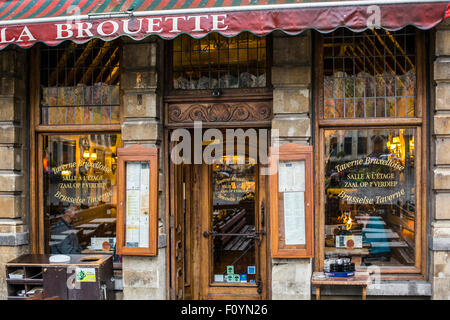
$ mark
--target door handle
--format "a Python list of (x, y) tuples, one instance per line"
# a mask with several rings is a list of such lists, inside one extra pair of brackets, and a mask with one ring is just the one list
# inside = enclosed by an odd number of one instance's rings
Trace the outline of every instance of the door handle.
[(225, 237), (228, 236), (240, 236), (250, 238), (257, 238), (259, 234), (264, 234), (263, 232), (259, 232), (241, 233), (227, 233), (209, 232), (206, 231), (202, 233), (204, 237), (207, 238), (211, 235), (214, 237), (219, 236)]
[(265, 221), (265, 210), (264, 199), (261, 203), (261, 226), (264, 231)]

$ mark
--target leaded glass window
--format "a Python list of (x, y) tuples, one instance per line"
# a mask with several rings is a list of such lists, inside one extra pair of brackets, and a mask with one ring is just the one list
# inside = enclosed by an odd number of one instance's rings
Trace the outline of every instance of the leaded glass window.
[(324, 92), (324, 119), (382, 117), (414, 117), (416, 101), (416, 65), (415, 36), (414, 29), (406, 28), (396, 32), (372, 29), (358, 34), (343, 28), (324, 36), (324, 76), (323, 80)]
[(120, 70), (120, 47), (117, 41), (105, 42), (98, 39), (94, 39), (86, 44), (78, 44), (71, 42), (67, 42), (55, 47), (46, 46), (41, 49), (41, 65), (40, 72), (41, 94), (41, 125), (90, 124), (114, 124), (120, 122), (120, 96), (119, 92)]
[(187, 35), (182, 35), (173, 40), (173, 55), (172, 59), (173, 67), (172, 73), (173, 89), (184, 90), (234, 88), (251, 88), (266, 87), (267, 81), (267, 73), (266, 38), (258, 37), (248, 33), (243, 33), (237, 36), (230, 38), (225, 37), (218, 34), (213, 33), (201, 39), (195, 39)]

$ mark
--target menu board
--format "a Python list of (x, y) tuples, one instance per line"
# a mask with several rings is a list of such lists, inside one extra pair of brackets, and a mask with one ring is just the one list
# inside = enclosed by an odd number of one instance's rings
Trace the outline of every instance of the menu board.
[(304, 196), (304, 192), (284, 192), (284, 205), (285, 245), (294, 245), (305, 244), (305, 217)]
[(278, 191), (283, 194), (284, 229), (285, 245), (302, 245), (306, 243), (305, 226), (305, 161), (284, 161), (279, 163), (279, 180)]
[(148, 248), (149, 244), (149, 217), (150, 213), (149, 204), (149, 191), (150, 173), (149, 162), (139, 162), (126, 162), (126, 245), (128, 247)]
[(279, 192), (305, 192), (305, 161), (283, 161), (279, 163), (279, 173), (278, 171), (279, 179)]
[(271, 150), (272, 154), (278, 154), (278, 158), (277, 170), (269, 177), (270, 195), (270, 213), (271, 256), (274, 258), (311, 258), (314, 256), (313, 191), (313, 167), (312, 163), (313, 155), (313, 150), (312, 146), (306, 146), (295, 143), (286, 143), (281, 146)]

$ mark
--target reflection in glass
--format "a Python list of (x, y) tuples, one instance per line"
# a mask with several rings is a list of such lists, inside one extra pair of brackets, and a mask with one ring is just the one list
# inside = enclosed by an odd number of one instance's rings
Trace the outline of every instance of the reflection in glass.
[(46, 252), (71, 254), (83, 252), (87, 249), (113, 251), (115, 245), (116, 215), (117, 194), (116, 189), (117, 148), (121, 146), (121, 139), (119, 134), (92, 134), (90, 135), (55, 135), (43, 136), (44, 144), (42, 170), (43, 170), (44, 222), (46, 242)]
[(85, 44), (78, 44), (67, 42), (55, 47), (45, 47), (41, 49), (40, 79), (41, 89), (41, 123), (46, 125), (79, 124), (108, 124), (119, 123), (120, 105), (120, 74), (119, 70), (120, 64), (120, 47), (117, 41), (105, 42), (98, 39), (94, 39)]
[(415, 209), (416, 189), (415, 182), (415, 129), (360, 129), (356, 130), (325, 130), (326, 151), (325, 158), (325, 252), (327, 259), (350, 256), (356, 266), (413, 266), (415, 262), (415, 237), (416, 213)]
[[(324, 55), (323, 59), (324, 71), (323, 80), (324, 118), (329, 119), (371, 117), (415, 117), (416, 80), (415, 47), (414, 29), (408, 27), (395, 32), (384, 30), (369, 30), (358, 33), (342, 28), (324, 36)], [(405, 102), (408, 98), (407, 109), (405, 113)]]
[[(212, 176), (213, 198), (212, 229), (217, 235), (213, 236), (213, 282), (253, 283), (256, 281), (256, 242), (255, 237), (250, 235), (255, 232), (255, 190), (257, 167), (254, 163), (236, 164), (237, 160), (233, 164), (217, 163), (213, 165)], [(236, 234), (246, 234), (241, 236)]]

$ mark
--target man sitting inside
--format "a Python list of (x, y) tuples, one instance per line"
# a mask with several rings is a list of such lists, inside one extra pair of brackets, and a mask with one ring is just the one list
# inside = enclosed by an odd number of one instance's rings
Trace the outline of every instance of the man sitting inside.
[(58, 221), (51, 229), (51, 235), (63, 235), (64, 237), (60, 242), (51, 246), (51, 254), (77, 254), (81, 253), (81, 248), (79, 245), (78, 240), (76, 234), (71, 231), (75, 230), (71, 224), (72, 220), (77, 216), (78, 212), (75, 205), (69, 205), (69, 207), (65, 209), (64, 214)]

